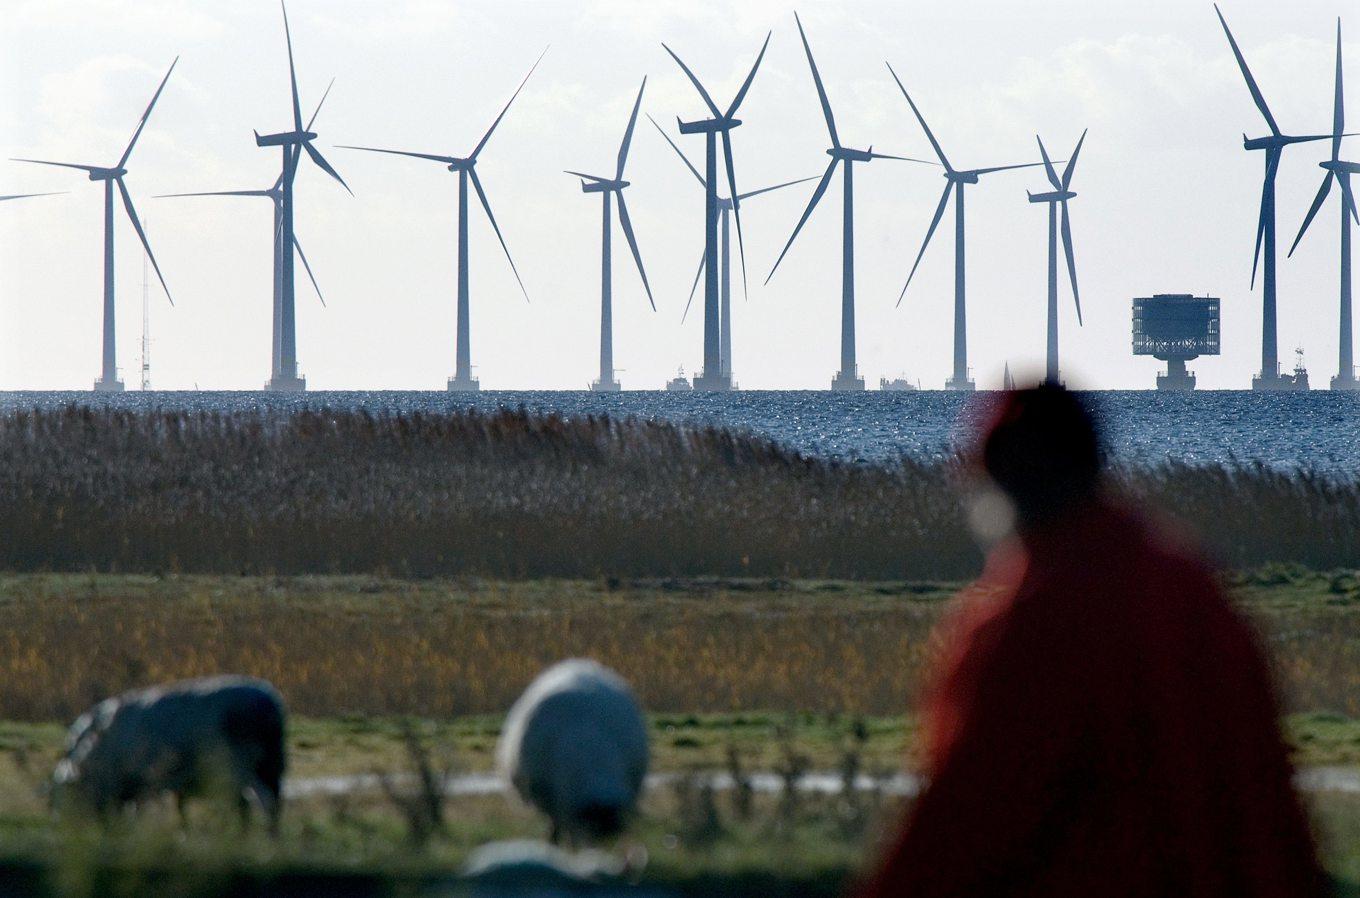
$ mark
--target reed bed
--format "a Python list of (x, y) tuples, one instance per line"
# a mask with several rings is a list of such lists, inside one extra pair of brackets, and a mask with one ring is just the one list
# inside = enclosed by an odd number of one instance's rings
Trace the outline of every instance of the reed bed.
[[(11, 411), (0, 423), (0, 569), (23, 571), (189, 572), (247, 574), (372, 573), (411, 577), (469, 574), (498, 577), (757, 576), (883, 579), (967, 578), (981, 562), (959, 506), (957, 464), (903, 459), (887, 465), (857, 465), (805, 457), (753, 435), (651, 422), (532, 415), (525, 412), (383, 415), (349, 411), (193, 413), (96, 410), (72, 406), (60, 411)], [(1116, 473), (1117, 489), (1162, 507), (1207, 537), (1225, 562), (1237, 567), (1287, 560), (1324, 568), (1360, 565), (1360, 481), (1278, 473), (1263, 468), (1170, 465)]]

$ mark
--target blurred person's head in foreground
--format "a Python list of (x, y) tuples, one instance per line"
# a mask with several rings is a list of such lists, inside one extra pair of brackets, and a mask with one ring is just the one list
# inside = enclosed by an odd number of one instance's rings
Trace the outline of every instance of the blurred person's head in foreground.
[[(1045, 384), (1005, 393), (981, 416), (982, 424), (967, 455), (971, 468), (996, 489), (991, 492), (986, 491), (970, 512), (975, 530), (986, 540), (994, 539), (1013, 526), (1022, 533), (1056, 519), (1099, 496), (1102, 478), (1101, 439), (1096, 421), (1078, 397), (1060, 386)], [(998, 506), (996, 492), (1005, 498), (1004, 508)]]

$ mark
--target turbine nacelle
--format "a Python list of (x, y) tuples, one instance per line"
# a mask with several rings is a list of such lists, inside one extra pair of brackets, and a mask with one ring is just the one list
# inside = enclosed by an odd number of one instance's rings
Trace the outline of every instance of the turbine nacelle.
[(1030, 203), (1049, 203), (1064, 202), (1074, 198), (1079, 194), (1075, 192), (1068, 190), (1066, 191), (1056, 191), (1036, 194), (1027, 191)]
[(475, 167), (477, 159), (473, 158), (465, 158), (459, 159), (455, 158), (450, 161), (447, 167), (448, 171), (455, 173), (465, 171), (470, 172)]
[(1319, 164), (1320, 167), (1336, 174), (1360, 174), (1360, 163), (1341, 161), (1326, 161)]
[(868, 150), (859, 150), (843, 147), (833, 147), (826, 150), (827, 155), (838, 161), (855, 162), (870, 162), (876, 157), (871, 148)]
[(121, 178), (127, 174), (127, 169), (121, 168), (103, 169), (91, 168), (88, 173), (89, 180), (96, 182), (103, 181), (112, 181)]
[(683, 134), (710, 133), (722, 133), (727, 132), (741, 125), (743, 121), (729, 116), (689, 122), (682, 121), (677, 118), (679, 131)]
[(255, 140), (258, 147), (292, 146), (312, 141), (317, 138), (318, 134), (308, 131), (292, 131), (266, 135), (255, 132)]
[(582, 189), (584, 193), (593, 193), (616, 192), (620, 191), (629, 186), (631, 182), (624, 180), (616, 180), (599, 179), (595, 180), (582, 182)]
[(980, 173), (976, 171), (945, 171), (944, 176), (949, 182), (957, 184), (975, 184), (979, 183), (980, 177)]

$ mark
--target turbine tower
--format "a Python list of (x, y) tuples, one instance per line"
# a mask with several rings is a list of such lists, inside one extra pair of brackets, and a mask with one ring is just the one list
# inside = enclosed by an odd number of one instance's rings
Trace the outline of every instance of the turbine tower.
[[(272, 233), (273, 256), (272, 273), (272, 338), (270, 379), (266, 384), (266, 389), (281, 378), (282, 366), (281, 350), (282, 344), (282, 305), (283, 279), (282, 256), (284, 251), (283, 234), (284, 198), (282, 173), (268, 189), (183, 193), (163, 195), (156, 198), (214, 197), (250, 197), (270, 199), (274, 210)], [(292, 243), (323, 306), (327, 305), (300, 244), (295, 234)], [(329, 85), (306, 128), (311, 129), (330, 90)]]
[[(731, 272), (730, 259), (730, 216), (734, 205), (729, 196), (718, 196), (720, 219), (720, 287), (721, 301), (720, 324), (720, 364), (722, 374), (732, 380)], [(649, 116), (652, 123), (703, 188), (708, 187), (705, 179), (665, 131)], [(753, 197), (817, 179), (813, 176), (759, 189), (741, 194), (739, 198), (743, 203)], [(706, 250), (701, 258), (682, 318), (682, 323), (687, 317), (700, 279), (706, 269), (707, 255)]]
[[(314, 164), (337, 181), (352, 195), (347, 184), (314, 145), (317, 134), (303, 124), (291, 36), (285, 5), (281, 0), (288, 55), (291, 98), (294, 130), (266, 135), (254, 134), (257, 147), (280, 147), (282, 164), (279, 186), (281, 215), (279, 244), (285, 247), (295, 244), (294, 227), (295, 207), (294, 182), (304, 151)], [(278, 363), (266, 389), (277, 391), (302, 391), (306, 389), (306, 379), (298, 375), (293, 254), (281, 251), (278, 255), (279, 268)]]
[(1360, 173), (1360, 164), (1340, 160), (1340, 151), (1344, 130), (1344, 104), (1341, 26), (1338, 19), (1333, 133), (1330, 160), (1319, 164), (1327, 172), (1289, 253), (1290, 258), (1329, 194), (1333, 180), (1339, 183), (1341, 191), (1340, 213), (1340, 312), (1338, 373), (1331, 381), (1332, 390), (1360, 390), (1360, 380), (1356, 379), (1353, 352), (1351, 254), (1351, 219), (1360, 220), (1350, 182), (1350, 175)]
[(1332, 135), (1293, 136), (1282, 133), (1264, 98), (1220, 9), (1215, 3), (1215, 10), (1254, 102), (1270, 129), (1270, 136), (1250, 139), (1243, 135), (1243, 147), (1249, 151), (1265, 151), (1265, 169), (1252, 272), (1252, 288), (1264, 248), (1262, 341), (1261, 370), (1251, 383), (1254, 390), (1292, 390), (1302, 386), (1296, 377), (1280, 374), (1278, 356), (1277, 317), (1275, 188), (1282, 152), (1289, 145), (1330, 139)]
[(415, 158), (439, 163), (458, 176), (457, 238), (458, 242), (456, 361), (455, 375), (447, 381), (447, 389), (452, 392), (467, 392), (480, 390), (479, 381), (471, 375), (468, 219), (468, 188), (471, 184), (494, 231), (527, 303), (528, 295), (502, 235), (475, 167), (479, 155), (546, 53), (546, 47), (468, 157), (459, 157), (358, 146), (347, 146), (343, 148)]
[(114, 203), (114, 190), (116, 186), (128, 218), (141, 242), (171, 305), (174, 303), (136, 212), (124, 179), (127, 173), (126, 165), (153, 109), (178, 61), (178, 56), (170, 67), (149, 103), (120, 159), (113, 166), (107, 167), (29, 159), (13, 160), (80, 170), (87, 172), (89, 180), (104, 183), (104, 283), (103, 306), (102, 359), (101, 375), (94, 385), (94, 390), (102, 392), (121, 392), (124, 387), (118, 376), (116, 357), (115, 326)]
[[(252, 197), (270, 199), (274, 210), (273, 223), (272, 308), (272, 339), (270, 384), (279, 379), (282, 371), (281, 349), (282, 345), (282, 287), (283, 283), (282, 264), (283, 202), (282, 175), (270, 188), (262, 190), (214, 191), (163, 195), (158, 198), (215, 197)], [(293, 246), (322, 305), (326, 305), (324, 298), (296, 234), (293, 235)]]
[(1044, 163), (1027, 163), (957, 171), (952, 166), (919, 110), (893, 69), (888, 65), (889, 70), (910, 106), (945, 170), (946, 185), (920, 250), (898, 300), (900, 306), (933, 235), (943, 216), (952, 192), (956, 191), (955, 202), (955, 291), (954, 314), (953, 374), (946, 382), (945, 389), (972, 392), (976, 384), (970, 379), (967, 352), (965, 206), (965, 187), (979, 182), (981, 176), (997, 172), (1036, 167)]
[(872, 148), (860, 150), (845, 147), (841, 144), (828, 98), (800, 19), (795, 12), (795, 18), (832, 144), (826, 151), (831, 160), (799, 221), (765, 281), (767, 285), (805, 224), (825, 193), (838, 166), (843, 163), (842, 297), (841, 344), (841, 368), (831, 381), (833, 391), (864, 391), (864, 379), (858, 372), (856, 355), (855, 316), (853, 166), (856, 162), (866, 163), (876, 159), (893, 159), (922, 162), (873, 152)]
[(1054, 191), (1038, 194), (1028, 193), (1030, 203), (1043, 203), (1048, 205), (1048, 282), (1047, 305), (1047, 352), (1046, 383), (1061, 384), (1058, 341), (1058, 270), (1057, 253), (1059, 230), (1059, 207), (1061, 207), (1061, 237), (1079, 325), (1083, 325), (1072, 242), (1068, 202), (1078, 195), (1070, 190), (1071, 179), (1086, 135), (1084, 131), (1060, 179), (1057, 174), (1040, 138), (1036, 137), (1048, 179)]
[(751, 70), (726, 111), (721, 111), (702, 84), (676, 53), (663, 43), (664, 48), (689, 79), (712, 114), (712, 118), (687, 122), (676, 118), (681, 134), (704, 134), (706, 142), (705, 184), (705, 238), (704, 369), (693, 380), (693, 389), (708, 391), (728, 391), (732, 385), (730, 371), (724, 374), (721, 352), (718, 238), (720, 209), (717, 191), (717, 139), (721, 137), (732, 210), (735, 219), (745, 287), (745, 264), (740, 212), (741, 195), (736, 188), (731, 131), (743, 123), (734, 117), (751, 86), (770, 41), (773, 32), (769, 32)]
[(613, 358), (612, 295), (612, 229), (611, 224), (612, 202), (617, 202), (620, 223), (640, 275), (653, 311), (656, 309), (622, 191), (630, 185), (623, 178), (629, 150), (646, 82), (644, 77), (618, 153), (616, 171), (612, 178), (589, 175), (578, 172), (566, 172), (582, 179), (583, 193), (599, 193), (602, 197), (602, 262), (600, 376), (591, 386), (593, 392), (619, 392), (621, 387), (615, 377)]

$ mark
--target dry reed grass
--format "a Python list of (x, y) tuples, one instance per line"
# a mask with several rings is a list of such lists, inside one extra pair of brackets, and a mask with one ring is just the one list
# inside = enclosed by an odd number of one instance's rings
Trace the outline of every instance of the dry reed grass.
[[(659, 423), (531, 415), (523, 412), (372, 416), (362, 412), (303, 411), (292, 414), (129, 412), (72, 407), (61, 411), (15, 411), (0, 423), (0, 569), (30, 571), (192, 572), (273, 574), (380, 573), (403, 576), (474, 575), (503, 577), (758, 576), (888, 579), (963, 579), (975, 574), (981, 559), (959, 512), (955, 465), (901, 460), (890, 465), (860, 466), (806, 458), (758, 437)], [(1360, 565), (1360, 481), (1275, 473), (1265, 469), (1169, 466), (1117, 473), (1118, 488), (1170, 510), (1196, 530), (1234, 567), (1290, 560), (1322, 568)]]

